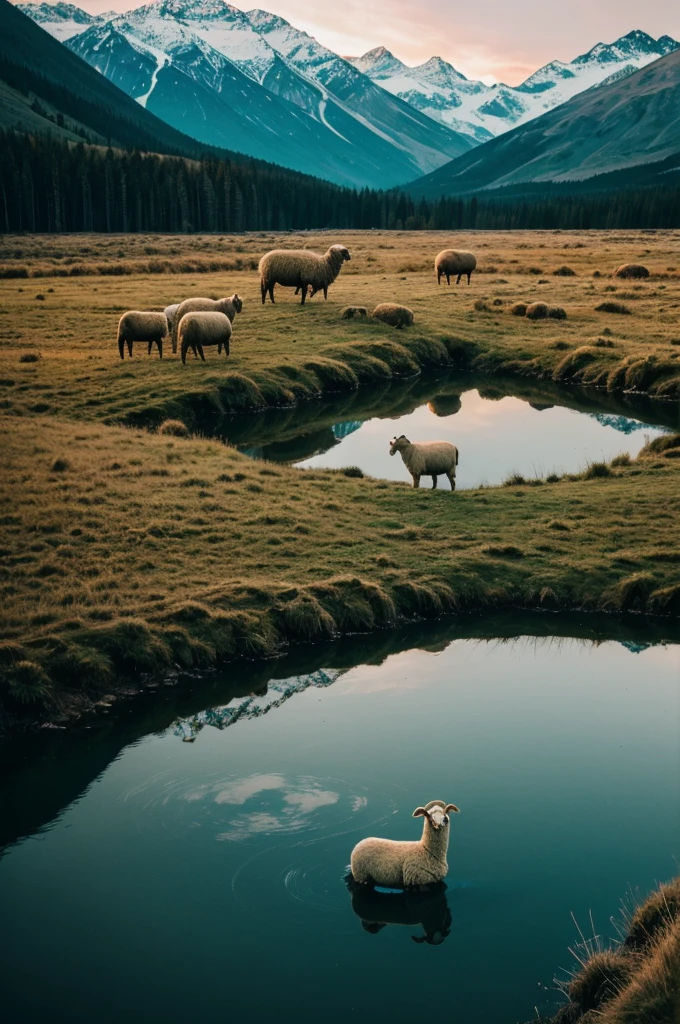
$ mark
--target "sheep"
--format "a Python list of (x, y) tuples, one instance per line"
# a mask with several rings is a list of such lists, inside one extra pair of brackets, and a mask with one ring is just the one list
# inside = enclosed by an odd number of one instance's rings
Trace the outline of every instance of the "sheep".
[(457, 446), (445, 441), (413, 443), (403, 435), (393, 438), (390, 443), (390, 455), (393, 456), (399, 452), (406, 467), (412, 476), (414, 488), (419, 488), (421, 475), (428, 475), (432, 477), (432, 489), (437, 489), (437, 475), (446, 475), (451, 483), (451, 491), (455, 491), (455, 483), (456, 469), (459, 459)]
[(346, 306), (341, 313), (341, 319), (350, 319), (356, 317), (367, 317), (367, 308), (358, 306)]
[(336, 279), (344, 262), (351, 259), (348, 249), (344, 245), (336, 244), (331, 246), (323, 256), (308, 250), (272, 250), (262, 257), (259, 264), (262, 303), (265, 304), (267, 293), (274, 304), (274, 288), (276, 284), (288, 287), (292, 287), (301, 292), (301, 304), (304, 305), (310, 288), (310, 297), (322, 289), (326, 300), (328, 288)]
[(447, 855), (449, 840), (449, 812), (459, 812), (458, 806), (434, 799), (424, 806), (416, 807), (412, 817), (424, 816), (423, 833), (419, 841), (396, 841), (379, 838), (367, 838), (356, 844), (351, 855), (351, 873), (355, 883), (407, 889), (441, 882), (448, 872)]
[(421, 926), (424, 934), (411, 936), (412, 942), (440, 945), (450, 933), (452, 917), (446, 896), (446, 886), (444, 882), (432, 884), (425, 890), (412, 890), (388, 893), (378, 891), (368, 886), (355, 883), (351, 875), (346, 880), (351, 896), (351, 908), (360, 920), (362, 928), (370, 934), (376, 934), (387, 925)]
[(168, 325), (169, 331), (173, 330), (176, 313), (179, 308), (180, 303), (175, 303), (165, 307), (164, 312), (168, 321)]
[(510, 314), (514, 316), (525, 317), (527, 309), (527, 304), (522, 302), (516, 302), (510, 309)]
[(132, 358), (132, 346), (135, 341), (148, 342), (148, 349), (149, 355), (153, 342), (157, 345), (160, 359), (162, 356), (162, 339), (168, 334), (168, 323), (165, 313), (142, 311), (128, 311), (119, 319), (117, 340), (120, 358), (124, 359), (124, 348), (127, 343), (128, 353)]
[[(236, 314), (242, 312), (243, 304), (237, 293), (236, 293), (229, 297), (216, 300), (205, 298), (190, 298), (183, 301), (175, 311), (172, 336), (172, 351), (176, 354), (178, 346), (178, 329), (179, 323), (183, 316), (189, 312), (210, 311), (223, 313), (227, 316), (232, 324)], [(222, 351), (218, 349), (218, 354)]]
[(613, 276), (615, 277), (626, 279), (647, 279), (650, 275), (649, 270), (643, 265), (628, 263), (630, 264), (624, 264), (618, 267)]
[(414, 313), (407, 307), (392, 303), (380, 303), (373, 311), (370, 316), (398, 329), (412, 325), (414, 321)]
[(447, 249), (439, 253), (435, 260), (434, 266), (439, 286), (442, 276), (446, 276), (447, 284), (450, 285), (450, 278), (453, 274), (458, 276), (455, 284), (459, 284), (462, 276), (467, 275), (468, 286), (470, 284), (471, 274), (475, 270), (477, 262), (475, 255), (469, 252)]
[(533, 320), (548, 318), (549, 308), (544, 302), (535, 302), (528, 305), (526, 309), (526, 317)]
[(186, 363), (186, 353), (190, 347), (198, 351), (201, 360), (205, 361), (203, 349), (206, 346), (218, 345), (218, 355), (223, 344), (228, 357), (230, 350), (230, 339), (232, 332), (231, 322), (226, 314), (214, 311), (200, 311), (185, 313), (179, 322), (178, 333), (182, 363)]

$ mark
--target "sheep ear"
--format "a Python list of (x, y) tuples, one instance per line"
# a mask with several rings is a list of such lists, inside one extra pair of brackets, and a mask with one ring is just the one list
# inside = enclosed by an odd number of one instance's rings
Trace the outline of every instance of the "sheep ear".
[(424, 807), (420, 806), (415, 809), (412, 816), (414, 817), (424, 816), (428, 817), (428, 813)]
[(448, 804), (445, 808), (445, 813), (454, 812), (459, 814), (460, 810), (455, 804)]

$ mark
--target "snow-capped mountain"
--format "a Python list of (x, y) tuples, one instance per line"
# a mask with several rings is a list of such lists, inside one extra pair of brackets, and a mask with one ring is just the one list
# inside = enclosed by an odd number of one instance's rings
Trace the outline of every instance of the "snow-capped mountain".
[(382, 46), (357, 58), (348, 58), (355, 67), (385, 89), (405, 100), (419, 110), (459, 131), (469, 131), (477, 141), (482, 141), (541, 115), (586, 90), (607, 81), (616, 81), (680, 47), (669, 35), (656, 40), (642, 31), (633, 31), (610, 44), (599, 43), (586, 53), (568, 63), (553, 61), (538, 70), (516, 88), (501, 84), (490, 86), (467, 79), (448, 63), (436, 57), (417, 67), (407, 67)]
[(29, 16), (56, 38), (62, 42), (82, 32), (90, 25), (99, 20), (106, 20), (114, 15), (114, 11), (97, 17), (69, 3), (61, 2), (54, 4), (44, 2), (37, 4), (17, 4), (18, 9)]
[[(150, 111), (199, 140), (235, 150), (345, 184), (356, 186), (392, 187), (439, 166), (471, 148), (472, 140), (412, 109), (407, 103), (383, 90), (349, 64), (282, 20), (256, 10), (248, 15), (222, 0), (157, 0), (151, 4), (109, 18), (77, 18), (71, 5), (23, 4), (21, 9)], [(301, 60), (295, 53), (297, 36), (315, 59)], [(324, 74), (323, 63), (333, 67)]]

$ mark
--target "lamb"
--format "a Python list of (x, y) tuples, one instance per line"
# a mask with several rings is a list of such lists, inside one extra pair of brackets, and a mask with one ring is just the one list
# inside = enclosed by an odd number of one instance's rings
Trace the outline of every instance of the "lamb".
[(124, 359), (124, 348), (127, 343), (128, 353), (132, 358), (132, 346), (135, 341), (147, 342), (149, 355), (153, 343), (157, 345), (160, 359), (162, 356), (162, 339), (168, 334), (168, 323), (165, 313), (142, 311), (128, 311), (119, 319), (117, 340), (120, 358)]
[(187, 312), (210, 311), (223, 313), (228, 317), (232, 324), (236, 314), (242, 312), (243, 305), (240, 296), (236, 293), (229, 297), (216, 300), (205, 298), (190, 298), (183, 301), (178, 307), (175, 312), (172, 337), (172, 352), (177, 353), (178, 343), (177, 337), (179, 322)]
[(311, 296), (322, 289), (327, 300), (328, 287), (336, 280), (344, 262), (351, 259), (348, 249), (344, 245), (336, 244), (331, 246), (323, 256), (308, 250), (272, 250), (262, 257), (259, 264), (262, 303), (265, 304), (267, 293), (274, 304), (274, 288), (276, 284), (288, 287), (293, 287), (301, 292), (301, 304), (304, 305), (309, 290)]
[(458, 276), (455, 284), (459, 284), (462, 276), (467, 275), (468, 286), (470, 283), (471, 275), (477, 264), (476, 257), (470, 252), (448, 249), (439, 253), (435, 260), (434, 266), (439, 286), (442, 276), (446, 276), (447, 284), (450, 285), (450, 278), (453, 274)]
[(229, 355), (232, 330), (231, 322), (225, 313), (214, 311), (199, 311), (184, 314), (179, 323), (178, 332), (182, 364), (186, 363), (186, 353), (190, 347), (200, 355), (201, 360), (205, 361), (203, 347), (217, 345), (219, 354), (223, 345), (227, 356)]
[(393, 303), (380, 303), (373, 311), (370, 316), (398, 329), (412, 325), (414, 321), (414, 315), (412, 311), (406, 307)]
[(412, 443), (404, 434), (394, 438), (390, 441), (390, 455), (393, 456), (399, 452), (406, 467), (412, 476), (414, 488), (419, 488), (421, 475), (428, 475), (432, 477), (432, 489), (437, 489), (437, 475), (446, 475), (451, 483), (451, 491), (455, 490), (456, 467), (459, 460), (459, 455), (457, 447), (449, 442), (443, 441)]
[(341, 319), (350, 319), (356, 317), (367, 317), (367, 308), (360, 306), (346, 306), (341, 313)]
[(402, 842), (379, 838), (368, 838), (355, 845), (351, 855), (351, 873), (356, 883), (406, 889), (441, 882), (448, 872), (447, 855), (449, 840), (449, 812), (459, 813), (458, 806), (434, 799), (424, 806), (416, 807), (412, 817), (424, 816), (423, 833), (420, 841), (406, 841)]

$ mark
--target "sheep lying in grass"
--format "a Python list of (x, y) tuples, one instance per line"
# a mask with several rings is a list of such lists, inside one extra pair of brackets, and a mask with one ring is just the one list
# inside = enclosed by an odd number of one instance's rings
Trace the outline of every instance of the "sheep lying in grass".
[(231, 320), (224, 313), (212, 311), (187, 312), (179, 322), (178, 333), (182, 364), (186, 362), (187, 350), (191, 348), (200, 355), (201, 360), (205, 361), (203, 349), (207, 346), (218, 346), (218, 355), (224, 345), (226, 355), (229, 355), (232, 330)]
[(172, 339), (172, 352), (177, 353), (178, 343), (177, 333), (180, 320), (185, 314), (191, 312), (219, 312), (227, 316), (232, 324), (236, 314), (242, 312), (243, 305), (240, 296), (236, 293), (229, 297), (214, 300), (207, 298), (190, 298), (185, 300), (180, 304), (175, 312)]
[(410, 309), (404, 306), (393, 303), (380, 303), (373, 311), (370, 316), (398, 329), (412, 325), (414, 321), (414, 314)]
[(413, 817), (424, 817), (423, 832), (420, 841), (395, 841), (379, 838), (368, 838), (355, 845), (351, 855), (351, 873), (356, 883), (406, 889), (441, 882), (448, 872), (447, 855), (449, 840), (449, 812), (459, 812), (458, 807), (440, 800), (434, 800), (414, 810)]
[(643, 265), (631, 263), (619, 266), (614, 273), (614, 277), (625, 279), (647, 279), (650, 275), (649, 270)]
[(548, 317), (549, 308), (546, 303), (540, 302), (534, 302), (527, 306), (525, 315), (529, 319), (535, 320), (540, 319), (544, 319)]
[(462, 276), (467, 276), (468, 285), (470, 285), (471, 275), (476, 267), (476, 257), (471, 252), (446, 249), (437, 255), (434, 266), (439, 286), (442, 276), (446, 277), (447, 285), (450, 285), (451, 276), (457, 275), (456, 284), (459, 284)]
[(322, 289), (327, 300), (328, 287), (336, 280), (344, 262), (351, 259), (349, 251), (344, 245), (336, 244), (331, 246), (323, 256), (308, 250), (272, 250), (262, 257), (259, 264), (262, 303), (265, 304), (267, 293), (274, 304), (274, 288), (276, 284), (288, 287), (292, 287), (301, 292), (301, 304), (305, 304), (309, 289), (311, 296)]
[(163, 350), (162, 342), (168, 331), (168, 324), (165, 313), (142, 311), (128, 311), (120, 318), (117, 337), (120, 359), (124, 359), (124, 348), (127, 343), (128, 353), (131, 358), (133, 342), (147, 342), (149, 355), (154, 342), (157, 346), (160, 358), (162, 358)]
[(414, 488), (418, 488), (420, 484), (420, 478), (424, 475), (432, 477), (432, 489), (436, 489), (438, 475), (446, 475), (450, 482), (452, 491), (455, 490), (456, 467), (459, 460), (459, 455), (457, 447), (449, 442), (443, 441), (412, 443), (404, 434), (392, 439), (390, 443), (390, 455), (393, 456), (399, 452), (406, 467), (412, 476)]

